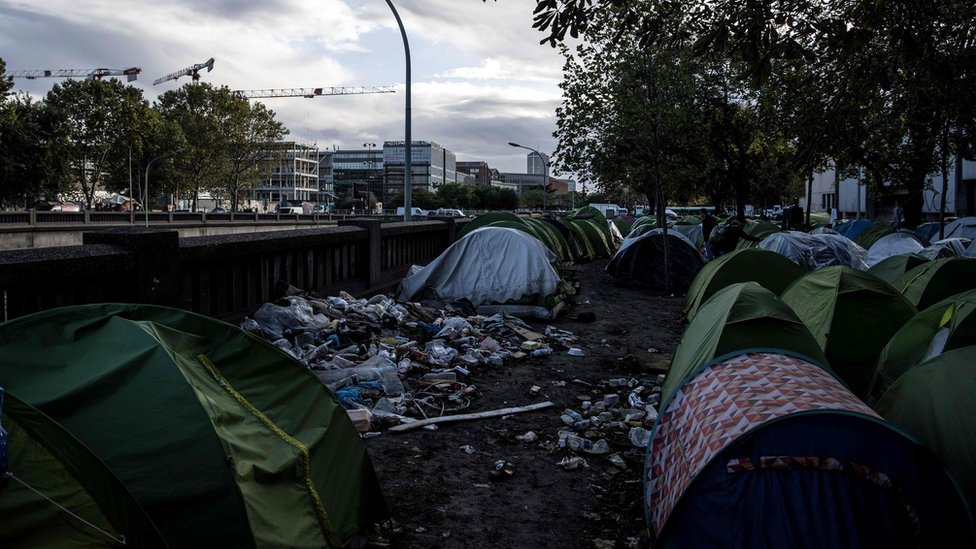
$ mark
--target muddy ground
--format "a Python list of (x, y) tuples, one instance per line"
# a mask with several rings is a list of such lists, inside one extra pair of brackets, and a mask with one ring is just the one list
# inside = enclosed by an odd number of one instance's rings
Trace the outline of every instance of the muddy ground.
[[(421, 429), (399, 433), (386, 432), (365, 441), (394, 519), (380, 527), (379, 545), (401, 548), (517, 548), (540, 547), (579, 548), (646, 547), (647, 541), (641, 494), (644, 451), (632, 445), (625, 433), (608, 435), (611, 453), (619, 453), (625, 460), (626, 470), (613, 465), (606, 455), (579, 454), (556, 445), (558, 431), (566, 428), (559, 416), (564, 408), (579, 409), (582, 398), (598, 400), (609, 390), (605, 382), (614, 378), (654, 379), (665, 371), (682, 332), (682, 297), (656, 297), (640, 289), (615, 287), (603, 270), (606, 258), (575, 267), (571, 275), (581, 283), (572, 305), (554, 321), (525, 320), (539, 333), (549, 326), (575, 333), (586, 356), (574, 357), (561, 350), (546, 358), (529, 358), (497, 367), (479, 366), (464, 381), (478, 388), (463, 413), (526, 405), (546, 400), (556, 403), (552, 408), (523, 414), (440, 425), (434, 432)], [(564, 457), (580, 455), (590, 467), (567, 471), (558, 464)], [(498, 459), (512, 463), (511, 475), (491, 476)], [(529, 444), (514, 438), (532, 430), (540, 437)], [(595, 321), (588, 323), (574, 321), (580, 313), (594, 313)], [(542, 388), (537, 397), (528, 393), (533, 384)]]

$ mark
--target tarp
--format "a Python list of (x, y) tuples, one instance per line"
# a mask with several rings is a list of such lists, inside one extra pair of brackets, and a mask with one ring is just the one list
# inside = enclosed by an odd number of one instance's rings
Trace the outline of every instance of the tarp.
[(959, 483), (972, 508), (976, 508), (976, 420), (976, 358), (976, 347), (970, 346), (951, 350), (913, 368), (897, 379), (874, 407), (884, 418), (916, 438), (944, 461)]
[[(701, 255), (683, 235), (669, 231), (666, 240), (662, 229), (654, 229), (636, 238), (625, 240), (607, 266), (606, 271), (614, 278), (615, 284), (643, 286), (657, 292), (684, 293), (705, 263)], [(668, 252), (668, 273), (665, 268), (664, 253), (666, 245)]]
[(850, 267), (860, 270), (868, 269), (866, 262), (867, 252), (847, 238), (841, 236), (828, 234), (819, 234), (815, 235), (794, 231), (788, 231), (772, 234), (759, 243), (758, 247), (776, 252), (792, 260), (805, 269), (811, 271), (824, 267), (839, 265)]
[(693, 319), (701, 305), (716, 292), (734, 283), (753, 281), (778, 295), (795, 280), (804, 274), (804, 270), (795, 263), (777, 253), (762, 249), (755, 248), (732, 251), (706, 264), (693, 281), (685, 301), (684, 311), (689, 321)]
[(944, 234), (944, 238), (957, 237), (967, 238), (971, 240), (976, 240), (976, 217), (970, 216), (961, 218), (946, 224)]
[(935, 304), (916, 315), (894, 334), (879, 355), (874, 376), (868, 395), (868, 404), (877, 401), (900, 376), (915, 366), (952, 349), (976, 345), (976, 290), (970, 290), (950, 297)]
[(867, 273), (835, 265), (812, 272), (799, 279), (783, 292), (782, 299), (808, 328), (827, 358), (830, 365), (850, 388), (855, 395), (862, 396), (866, 393), (873, 375), (878, 354), (896, 332), (917, 313), (915, 307), (889, 284)]
[(427, 265), (416, 270), (401, 281), (398, 298), (407, 302), (429, 289), (442, 299), (451, 300), (467, 298), (476, 306), (491, 303), (503, 303), (537, 295), (545, 297), (555, 294), (561, 279), (551, 263), (557, 259), (539, 240), (519, 230), (499, 227), (483, 227), (465, 235)]
[(751, 349), (778, 349), (805, 356), (821, 365), (826, 366), (827, 359), (810, 332), (791, 309), (767, 289), (754, 282), (734, 283), (717, 292), (703, 304), (684, 333), (680, 343), (674, 354), (670, 368), (662, 388), (662, 402), (667, 400), (681, 384), (685, 378), (713, 359), (731, 353)]
[(869, 268), (883, 260), (896, 255), (910, 253), (919, 253), (924, 249), (924, 245), (920, 238), (910, 231), (896, 231), (881, 237), (874, 242), (868, 250), (866, 262)]
[(656, 547), (689, 549), (708, 548), (782, 548), (967, 547), (974, 543), (971, 517), (956, 486), (938, 460), (926, 449), (887, 424), (820, 366), (800, 358), (772, 352), (755, 352), (716, 359), (685, 381), (672, 398), (665, 399), (653, 431), (645, 467), (644, 501), (648, 527)]
[(75, 437), (105, 465), (146, 512), (170, 547), (229, 546), (340, 547), (387, 514), (365, 446), (343, 408), (307, 368), (279, 349), (231, 325), (185, 311), (144, 305), (100, 304), (48, 310), (0, 324), (0, 384)]
[(941, 300), (970, 289), (976, 288), (976, 259), (967, 257), (957, 257), (934, 260), (917, 266), (898, 277), (892, 285), (920, 309), (924, 309)]
[(929, 259), (937, 259), (951, 257), (965, 256), (967, 248), (971, 245), (971, 239), (954, 237), (936, 241), (932, 243), (919, 253)]
[(909, 270), (928, 261), (928, 259), (918, 254), (900, 254), (882, 260), (870, 268), (866, 271), (890, 284), (894, 284), (895, 280)]

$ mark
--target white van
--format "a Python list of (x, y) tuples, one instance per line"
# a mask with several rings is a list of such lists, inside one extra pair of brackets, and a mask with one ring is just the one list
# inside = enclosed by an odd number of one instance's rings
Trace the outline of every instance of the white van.
[[(428, 218), (429, 212), (420, 208), (416, 207), (411, 207), (411, 217), (422, 218)], [(404, 216), (404, 207), (397, 207), (396, 214), (398, 216)]]

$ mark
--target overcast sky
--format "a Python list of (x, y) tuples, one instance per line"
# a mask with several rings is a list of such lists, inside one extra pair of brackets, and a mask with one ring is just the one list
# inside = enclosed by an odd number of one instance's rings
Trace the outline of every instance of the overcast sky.
[[(136, 84), (150, 100), (191, 80), (187, 77), (153, 86), (154, 79), (215, 57), (214, 71), (202, 74), (203, 81), (236, 89), (255, 89), (346, 86), (395, 86), (396, 94), (263, 99), (291, 131), (290, 138), (317, 144), (321, 148), (362, 148), (362, 143), (404, 139), (404, 54), (399, 30), (385, 0), (172, 0), (165, 2), (138, 0), (0, 0), (0, 54), (10, 71), (32, 69), (143, 68)], [(434, 141), (453, 151), (461, 161), (482, 160), (503, 171), (525, 172), (525, 151), (505, 145), (512, 140), (550, 154), (554, 148), (555, 110), (560, 104), (561, 57), (550, 46), (538, 44), (543, 34), (531, 28), (533, 3), (529, 0), (394, 0), (407, 32), (412, 56), (412, 139)], [(43, 96), (58, 80), (53, 78), (17, 79), (14, 88)]]

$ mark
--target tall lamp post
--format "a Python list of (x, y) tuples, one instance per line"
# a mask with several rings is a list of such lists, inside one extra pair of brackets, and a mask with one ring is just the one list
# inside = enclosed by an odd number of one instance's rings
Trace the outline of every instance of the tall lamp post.
[(150, 160), (146, 167), (145, 180), (145, 191), (144, 198), (145, 202), (144, 206), (145, 216), (145, 226), (149, 228), (149, 190), (148, 192), (149, 184), (149, 174), (152, 164), (156, 161), (166, 157), (181, 154), (184, 149), (179, 149), (174, 151), (160, 155)]
[(363, 203), (364, 213), (367, 209), (368, 196), (370, 191), (369, 182), (370, 173), (373, 166), (372, 149), (376, 147), (376, 143), (364, 143), (363, 147), (367, 149), (367, 158), (366, 162), (367, 169), (365, 178), (366, 186), (366, 195)]
[(540, 152), (533, 148), (525, 146), (512, 142), (508, 142), (508, 145), (519, 148), (529, 150), (537, 154), (543, 163), (544, 169), (544, 179), (542, 187), (543, 195), (543, 212), (547, 211), (547, 192), (549, 180), (549, 170), (548, 163), (545, 158)]
[(410, 51), (407, 36), (400, 17), (394, 5), (391, 0), (386, 0), (395, 18), (401, 33), (405, 55), (406, 78), (405, 103), (405, 136), (404, 145), (405, 149), (404, 198), (404, 221), (410, 221), (412, 217), (412, 169), (411, 146), (411, 73)]

